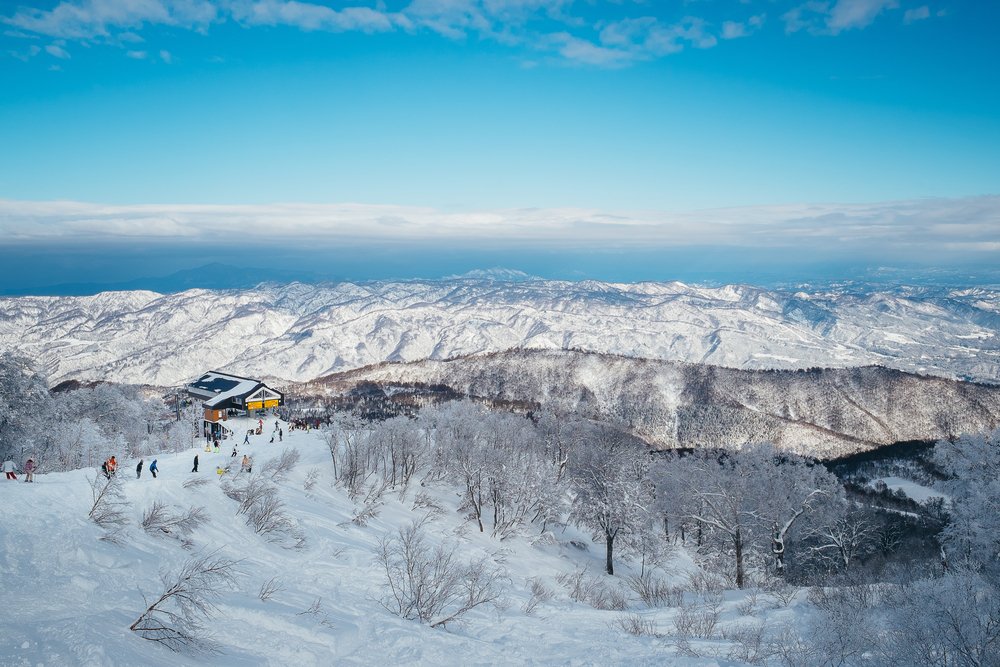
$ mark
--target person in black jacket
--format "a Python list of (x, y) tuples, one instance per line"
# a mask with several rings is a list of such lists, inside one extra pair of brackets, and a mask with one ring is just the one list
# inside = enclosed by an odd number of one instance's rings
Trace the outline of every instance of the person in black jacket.
[(141, 458), (136, 467), (137, 479), (141, 478), (141, 474), (143, 466), (143, 461)]
[(191, 472), (194, 473), (198, 472), (199, 456), (196, 454), (194, 457), (193, 468)]

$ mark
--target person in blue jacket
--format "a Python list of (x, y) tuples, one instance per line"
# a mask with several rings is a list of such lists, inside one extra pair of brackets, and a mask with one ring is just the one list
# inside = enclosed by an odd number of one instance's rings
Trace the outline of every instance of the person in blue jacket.
[(154, 479), (157, 477), (158, 468), (156, 458), (151, 463), (148, 468), (149, 471), (152, 475)]

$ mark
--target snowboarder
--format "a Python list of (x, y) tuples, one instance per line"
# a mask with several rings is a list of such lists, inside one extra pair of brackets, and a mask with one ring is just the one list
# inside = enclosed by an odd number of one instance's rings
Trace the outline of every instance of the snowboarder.
[(11, 480), (17, 480), (15, 472), (16, 468), (14, 461), (9, 459), (3, 462), (2, 469), (6, 476), (6, 479)]
[(237, 448), (234, 444), (232, 452), (231, 457), (234, 458), (238, 455)]
[(220, 481), (222, 477), (226, 472), (226, 469), (222, 467), (221, 466), (217, 466), (216, 472), (219, 477)]
[(192, 473), (198, 473), (199, 456), (196, 454), (194, 457)]
[(136, 468), (137, 479), (141, 478), (141, 473), (143, 466), (143, 459), (140, 459), (140, 460), (137, 465)]
[(35, 462), (33, 458), (29, 457), (26, 462), (24, 467), (25, 477), (25, 482), (33, 482), (34, 471), (36, 467)]
[(157, 464), (157, 460), (155, 458), (149, 466), (149, 471), (152, 475), (154, 479), (156, 479), (158, 470)]

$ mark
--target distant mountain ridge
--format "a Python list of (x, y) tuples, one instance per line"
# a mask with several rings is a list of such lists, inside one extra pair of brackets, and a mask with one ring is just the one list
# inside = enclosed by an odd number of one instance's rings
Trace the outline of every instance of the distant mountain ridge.
[(442, 361), (422, 361), (405, 364), (385, 364), (329, 376), (298, 390), (304, 393), (343, 392), (364, 383), (373, 383), (390, 392), (429, 386), (444, 386), (460, 395), (575, 412), (622, 425), (658, 448), (735, 447), (764, 440), (795, 453), (831, 459), (903, 441), (936, 440), (967, 432), (987, 431), (1000, 424), (1000, 387), (910, 374), (882, 367), (780, 371), (745, 370), (599, 354), (562, 351), (515, 350)]
[(300, 382), (385, 361), (408, 362), (518, 349), (575, 350), (748, 369), (864, 366), (876, 364), (908, 371), (992, 382), (1000, 381), (1000, 290), (927, 288), (773, 290), (741, 285), (701, 287), (675, 282), (618, 283), (503, 279), (490, 275), (430, 281), (390, 281), (325, 284), (264, 284), (244, 290), (189, 290), (171, 295), (147, 291), (106, 292), (86, 297), (0, 297), (0, 350), (17, 350), (38, 361), (53, 384), (68, 379), (172, 386), (182, 384), (210, 367), (279, 381)]

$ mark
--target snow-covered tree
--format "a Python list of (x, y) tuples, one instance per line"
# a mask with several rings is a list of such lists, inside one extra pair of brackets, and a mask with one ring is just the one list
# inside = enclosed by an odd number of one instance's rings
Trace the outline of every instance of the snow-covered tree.
[(968, 561), (976, 567), (981, 568), (995, 579), (1000, 579), (1000, 429), (985, 434), (964, 435), (952, 441), (944, 440), (936, 443), (933, 460), (951, 477), (946, 485), (952, 499), (950, 520), (941, 536), (949, 561)]
[(613, 557), (616, 540), (633, 535), (647, 526), (648, 514), (653, 498), (652, 491), (647, 474), (649, 463), (649, 454), (632, 440), (624, 437), (596, 437), (577, 444), (569, 469), (575, 495), (571, 515), (574, 521), (592, 530), (596, 539), (603, 541), (606, 546), (606, 572), (614, 575)]
[(823, 468), (799, 457), (776, 452), (771, 445), (751, 445), (739, 451), (715, 452), (697, 452), (684, 456), (675, 455), (658, 465), (654, 475), (657, 486), (658, 506), (673, 522), (695, 527), (700, 533), (707, 532), (722, 536), (733, 558), (736, 585), (742, 589), (746, 581), (746, 557), (751, 549), (762, 554), (766, 548), (773, 555), (776, 569), (783, 570), (790, 530), (801, 528), (842, 507), (840, 490), (834, 477)]
[(32, 451), (41, 428), (40, 417), (51, 412), (51, 400), (44, 377), (35, 369), (27, 358), (10, 352), (0, 355), (0, 458), (16, 457), (20, 459), (28, 452)]

